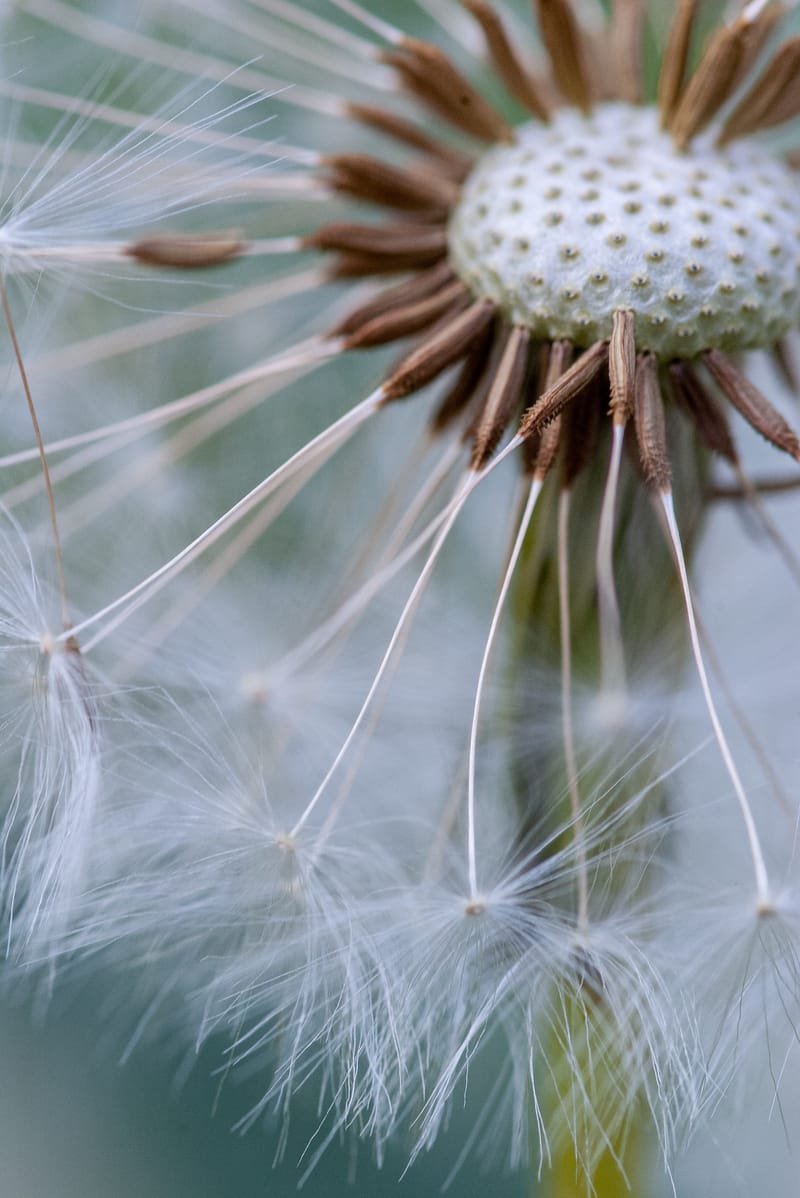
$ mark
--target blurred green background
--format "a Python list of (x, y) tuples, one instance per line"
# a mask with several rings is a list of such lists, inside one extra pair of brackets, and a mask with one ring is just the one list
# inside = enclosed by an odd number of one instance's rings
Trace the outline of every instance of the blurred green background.
[[(314, 1111), (297, 1104), (284, 1160), (272, 1168), (278, 1129), (259, 1125), (245, 1135), (233, 1134), (232, 1125), (261, 1096), (257, 1079), (228, 1078), (221, 1087), (211, 1071), (221, 1058), (206, 1054), (187, 1072), (164, 1045), (161, 1052), (142, 1047), (123, 1065), (124, 1040), (109, 1033), (109, 996), (97, 985), (57, 998), (44, 1018), (34, 1016), (28, 1004), (6, 1003), (0, 1022), (0, 1057), (4, 1064), (5, 1083), (0, 1089), (0, 1195), (4, 1198), (275, 1198), (297, 1193), (298, 1161), (315, 1127)], [(330, 1198), (334, 1195), (431, 1195), (439, 1193), (459, 1152), (459, 1119), (448, 1135), (401, 1180), (407, 1158), (397, 1146), (378, 1171), (366, 1144), (354, 1158), (351, 1144), (331, 1147), (300, 1190), (308, 1198)], [(462, 1198), (518, 1198), (530, 1192), (525, 1174), (478, 1170), (474, 1155), (453, 1179), (449, 1192)]]

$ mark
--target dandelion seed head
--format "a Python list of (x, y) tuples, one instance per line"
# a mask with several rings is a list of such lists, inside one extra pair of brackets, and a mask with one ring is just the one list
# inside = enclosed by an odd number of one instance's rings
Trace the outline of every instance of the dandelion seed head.
[[(548, 126), (532, 123), (516, 128), (514, 145), (497, 145), (481, 155), (467, 179), (449, 225), (449, 249), (455, 268), (476, 296), (490, 297), (510, 320), (528, 327), (535, 336), (570, 340), (580, 347), (611, 335), (614, 308), (633, 311), (637, 344), (664, 357), (690, 358), (706, 349), (756, 348), (770, 345), (797, 323), (800, 240), (794, 171), (759, 144), (737, 144), (720, 151), (705, 140), (680, 153), (660, 126), (657, 109), (617, 103), (598, 104), (588, 117), (569, 109), (558, 110)], [(760, 274), (766, 261), (772, 263), (768, 281)], [(770, 253), (777, 239), (781, 253)]]
[[(70, 599), (90, 614), (53, 623), (25, 557), (0, 561), (0, 646), (13, 668), (8, 693), (25, 701), (5, 722), (14, 793), (4, 825), (4, 901), (25, 953), (103, 952), (156, 988), (155, 1010), (177, 998), (192, 1044), (223, 1033), (231, 1066), (264, 1069), (263, 1095), (242, 1125), (314, 1086), (325, 1132), (412, 1139), (414, 1155), (432, 1144), (462, 1097), (478, 1054), (491, 1051), (498, 1079), (485, 1127), (512, 1160), (575, 1160), (589, 1192), (598, 1157), (616, 1153), (644, 1109), (668, 1159), (683, 1120), (697, 1117), (706, 1077), (693, 998), (711, 1007), (729, 1047), (732, 1010), (707, 997), (695, 962), (672, 987), (680, 906), (663, 896), (661, 842), (674, 826), (667, 730), (676, 646), (690, 638), (706, 706), (741, 811), (751, 866), (726, 928), (699, 902), (691, 949), (710, 947), (700, 967), (736, 974), (740, 945), (757, 945), (733, 992), (749, 999), (773, 969), (780, 1001), (798, 978), (794, 902), (774, 883), (760, 839), (761, 810), (748, 799), (714, 704), (685, 560), (705, 506), (708, 452), (739, 468), (723, 399), (778, 448), (800, 461), (800, 440), (728, 350), (773, 349), (798, 323), (795, 174), (779, 143), (748, 135), (791, 117), (798, 89), (747, 88), (738, 42), (772, 5), (752, 4), (713, 30), (736, 50), (733, 70), (691, 36), (696, 4), (678, 4), (655, 105), (639, 5), (537, 0), (537, 33), (484, 0), (422, 2), (460, 42), (409, 37), (351, 0), (338, 2), (359, 33), (287, 0), (203, 5), (223, 45), (265, 42), (310, 67), (313, 85), (277, 89), (265, 103), (310, 111), (278, 172), (261, 133), (261, 63), (235, 71), (221, 58), (184, 49), (185, 3), (153, 19), (172, 44), (79, 11), (72, 0), (25, 0), (60, 30), (215, 83), (187, 88), (152, 118), (101, 102), (93, 112), (105, 130), (92, 145), (92, 105), (6, 82), (8, 93), (68, 114), (31, 167), (24, 163), (0, 203), (0, 262), (23, 281), (56, 276), (67, 300), (94, 275), (159, 302), (159, 272), (176, 272), (190, 297), (193, 276), (220, 269), (218, 301), (119, 325), (86, 338), (45, 355), (43, 373), (59, 380), (42, 402), (54, 473)], [(89, 665), (98, 651), (114, 677), (145, 682), (147, 719), (112, 718)], [(116, 385), (62, 389), (61, 375), (78, 365)], [(482, 65), (468, 62), (479, 30), (496, 79), (484, 95)], [(382, 384), (356, 356), (392, 346)], [(104, 412), (88, 430), (80, 390)], [(715, 828), (698, 852), (727, 857)], [(244, 96), (215, 114), (217, 86)], [(107, 402), (120, 404), (126, 419), (108, 425)], [(9, 468), (35, 460), (30, 450), (7, 456)], [(654, 506), (670, 539), (658, 546)], [(267, 332), (282, 352), (263, 359)]]

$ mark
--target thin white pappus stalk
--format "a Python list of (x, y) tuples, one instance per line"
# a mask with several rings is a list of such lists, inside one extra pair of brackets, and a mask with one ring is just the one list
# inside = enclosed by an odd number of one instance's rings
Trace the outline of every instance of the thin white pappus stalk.
[(349, 748), (361, 725), (387, 669), (408, 620), (412, 618), (429, 580), (439, 556), (454, 525), (469, 496), (489, 472), (517, 448), (522, 439), (516, 435), (489, 466), (477, 473), (470, 471), (461, 484), (451, 505), (451, 509), (439, 533), (401, 613), (372, 683), (353, 724), (346, 738), (314, 795), (291, 831), (290, 838), (294, 839), (304, 827), (324, 793), (329, 782)]
[(413, 617), (441, 552), (463, 506), (474, 488), (476, 475), (468, 475), (462, 482), (457, 494), (455, 504), (440, 531), (403, 608), (375, 675), (360, 709), (343, 743), (313, 796), (289, 834), (291, 840), (295, 839), (307, 822), (321, 799), (330, 781), (353, 741), (364, 720), (408, 623)]
[(406, 36), (403, 31), (371, 13), (361, 5), (352, 0), (329, 0), (329, 2), (367, 28), (371, 30), (383, 40), (393, 45), (399, 45), (404, 41)]
[(596, 553), (596, 574), (597, 578), (602, 690), (613, 699), (623, 698), (626, 691), (626, 674), (621, 622), (614, 573), (613, 551), (614, 547), (614, 527), (621, 461), (626, 425), (615, 420), (612, 425), (611, 457), (601, 506)]
[[(463, 446), (457, 441), (451, 441), (429, 475), (415, 493), (412, 500), (385, 541), (381, 544), (380, 539), (386, 525), (399, 505), (398, 496), (406, 490), (407, 477), (416, 460), (416, 453), (409, 462), (373, 521), (361, 547), (353, 560), (341, 574), (348, 583), (362, 573), (366, 562), (374, 563), (372, 579), (376, 579), (376, 572), (397, 555), (417, 520), (429, 502), (446, 480), (456, 462), (463, 452)], [(338, 596), (333, 597), (335, 602), (344, 603), (348, 601), (348, 593), (340, 587)], [(339, 636), (339, 643), (346, 638), (346, 628), (341, 628)], [(431, 436), (427, 429), (425, 435), (426, 440)], [(358, 617), (359, 611), (354, 614), (354, 622)]]
[[(212, 408), (196, 417), (164, 445), (158, 447), (133, 467), (115, 475), (104, 485), (61, 510), (62, 535), (71, 519), (70, 532), (95, 519), (160, 468), (165, 452), (173, 463), (195, 449), (212, 435), (276, 393), (274, 384), (263, 390), (263, 376), (276, 373), (273, 364), (277, 359), (277, 374), (299, 372), (300, 377), (341, 351), (341, 340), (316, 335), (256, 367), (246, 369), (258, 371), (257, 384), (241, 385), (226, 400), (230, 379), (211, 386), (219, 395), (210, 395), (208, 388), (173, 402), (177, 409), (170, 418), (182, 416), (193, 407)], [(113, 433), (110, 447), (94, 437), (99, 430), (73, 437), (79, 443), (87, 435), (95, 443), (54, 468), (52, 475), (60, 481), (75, 474), (129, 443), (137, 435), (135, 426), (131, 432)], [(15, 506), (38, 493), (42, 480), (37, 476), (11, 489), (5, 496), (10, 506)], [(157, 424), (164, 406), (141, 415)], [(113, 429), (133, 423), (137, 425), (141, 417), (133, 417), (117, 423)], [(210, 406), (217, 397), (223, 400), (217, 407)], [(306, 353), (306, 346), (314, 350), (318, 345), (318, 352)], [(190, 404), (183, 412), (177, 405)], [(196, 404), (198, 397), (205, 397), (204, 402)]]
[(587, 33), (601, 35), (606, 29), (608, 18), (606, 9), (601, 0), (573, 0), (574, 5), (577, 10), (576, 14), (581, 24), (585, 26)]
[[(162, 469), (165, 458), (174, 464), (267, 399), (283, 390), (284, 384), (282, 380), (264, 385), (264, 380), (238, 389), (219, 404), (208, 405), (165, 443), (155, 448), (136, 462), (84, 496), (61, 508), (62, 531), (67, 530), (71, 534), (107, 514), (110, 508)], [(299, 372), (300, 377), (325, 360), (319, 358), (314, 361), (292, 365), (292, 372)]]
[(364, 39), (317, 15), (307, 12), (286, 0), (249, 0), (250, 4), (281, 19), (294, 26), (308, 31), (324, 42), (336, 44), (355, 55), (369, 57), (374, 54), (374, 46)]
[(303, 241), (300, 237), (288, 237), (263, 238), (246, 242), (239, 256), (248, 257), (272, 256), (297, 252), (302, 249)]
[[(162, 313), (120, 328), (97, 334), (36, 357), (32, 365), (37, 379), (98, 363), (182, 336), (246, 313), (256, 308), (284, 300), (296, 294), (324, 287), (328, 281), (326, 273), (317, 267), (290, 272), (279, 278), (246, 287), (233, 289), (226, 295), (202, 302), (187, 309)], [(0, 468), (15, 459), (0, 458)]]
[(751, 22), (757, 19), (766, 7), (770, 0), (752, 0), (744, 6), (741, 16), (744, 21)]
[(505, 571), (500, 590), (496, 601), (479, 671), (470, 730), (467, 776), (467, 851), (470, 900), (475, 901), (478, 897), (475, 802), (477, 742), (483, 694), (489, 662), (507, 597), (536, 505), (542, 489), (543, 480), (536, 475), (532, 480), (514, 544)]
[(272, 97), (282, 103), (310, 110), (328, 116), (336, 116), (336, 106), (326, 94), (248, 69), (238, 70), (234, 78), (230, 78), (231, 64), (208, 55), (163, 42), (90, 16), (59, 0), (23, 0), (21, 8), (46, 22), (91, 43), (111, 49), (125, 56), (166, 68), (189, 76), (223, 81), (241, 90), (273, 93)]
[[(316, 836), (310, 858), (312, 863), (316, 862), (330, 837), (346, 804), (367, 751), (369, 740), (381, 717), (387, 695), (384, 686), (384, 694), (378, 697), (372, 705), (369, 719), (363, 730), (360, 746), (353, 752), (348, 770), (324, 820)], [(407, 622), (394, 648), (393, 661), (383, 675), (383, 681), (387, 683), (399, 666), (404, 647), (411, 632), (411, 623)]]
[(242, 530), (207, 568), (197, 577), (193, 579), (191, 588), (187, 588), (180, 599), (171, 605), (148, 630), (146, 643), (139, 644), (117, 663), (113, 671), (114, 678), (123, 682), (164, 643), (170, 634), (243, 557), (336, 451), (339, 447), (335, 442), (326, 453), (322, 453), (297, 474), (262, 510), (257, 512)]
[[(264, 195), (268, 197), (293, 198), (317, 202), (334, 198), (338, 194), (324, 179), (299, 173), (288, 173), (281, 175), (277, 174), (251, 175), (236, 182), (236, 195)], [(302, 165), (319, 166), (322, 160), (309, 153), (308, 159)], [(276, 149), (280, 149), (282, 143), (275, 143)]]
[[(350, 631), (346, 622), (341, 622), (338, 629), (329, 627), (346, 611), (349, 616), (350, 626), (354, 625), (372, 595), (387, 581), (389, 576), (384, 577), (377, 588), (369, 586), (379, 579), (375, 576), (353, 598), (357, 602), (348, 604), (335, 610), (333, 618), (328, 620), (322, 627), (329, 632), (328, 638), (322, 638), (320, 659), (326, 647), (329, 648), (329, 659), (340, 651)], [(312, 860), (317, 860), (328, 834), (335, 824), (339, 811), (343, 809), (350, 787), (357, 774), (359, 765), (359, 756), (363, 757), (371, 729), (379, 719), (382, 703), (378, 702), (373, 708), (373, 714), (367, 729), (362, 737), (363, 745), (360, 754), (353, 755), (347, 776), (341, 785), (337, 796), (321, 830), (316, 840)], [(291, 676), (291, 668), (280, 671), (274, 669), (261, 676), (267, 679), (268, 689), (277, 681), (278, 687)], [(320, 629), (318, 625), (312, 634), (292, 653), (302, 659), (302, 650), (307, 649), (309, 643), (317, 640)], [(447, 510), (428, 527), (425, 543), (433, 536), (447, 514)], [(299, 713), (300, 707), (295, 704), (295, 719)], [(302, 669), (302, 661), (295, 665), (294, 669)], [(366, 588), (370, 588), (370, 595), (364, 595)], [(421, 547), (419, 539), (416, 548)]]
[[(51, 468), (50, 475), (54, 483), (63, 483), (123, 449), (137, 439), (139, 431), (134, 429), (114, 437), (106, 437), (92, 441)], [(119, 474), (102, 488), (93, 489), (89, 494), (61, 507), (62, 532), (68, 536), (75, 528), (68, 527), (75, 510), (88, 509), (95, 517), (106, 514), (105, 510), (121, 494), (125, 494), (126, 486), (121, 486), (122, 478), (127, 478), (132, 471), (128, 471), (124, 477)], [(0, 503), (9, 510), (17, 509), (40, 493), (43, 486), (41, 476), (35, 475), (1, 493)], [(143, 469), (143, 462), (139, 462), (136, 473), (138, 479), (149, 471)], [(151, 453), (150, 460), (163, 460), (159, 453)]]
[[(278, 140), (263, 143), (271, 149), (271, 159), (257, 166), (251, 162), (243, 172), (226, 165), (205, 165), (198, 170), (191, 161), (186, 169), (182, 162), (175, 168), (166, 165), (160, 173), (160, 183), (168, 181), (175, 190), (183, 183), (196, 194), (205, 188), (209, 194), (208, 198), (201, 197), (190, 207), (186, 206), (179, 209), (174, 204), (169, 214), (213, 206), (215, 211), (219, 210), (224, 202), (246, 199), (255, 194), (267, 199), (289, 197), (311, 202), (337, 194), (325, 179), (308, 172), (322, 166), (322, 156), (315, 152)], [(279, 166), (290, 168), (281, 173), (274, 168)]]
[(271, 48), (328, 73), (379, 91), (384, 91), (394, 81), (390, 71), (374, 63), (374, 54), (370, 54), (366, 63), (363, 54), (357, 55), (354, 63), (353, 57), (328, 44), (319, 46), (302, 41), (296, 32), (286, 31), (264, 23), (264, 19), (230, 11), (230, 0), (225, 0), (225, 8), (211, 0), (176, 0), (179, 4), (190, 9), (194, 15), (201, 9), (207, 16), (246, 38), (258, 40)]
[(482, 55), (482, 39), (476, 22), (470, 20), (462, 9), (450, 0), (416, 0), (417, 6), (424, 12), (457, 44), (467, 51), (473, 58), (480, 59)]
[[(118, 439), (95, 443), (72, 455), (67, 459), (51, 467), (50, 473), (53, 484), (58, 484), (88, 468), (124, 446), (134, 439), (133, 434), (128, 434)], [(0, 504), (10, 512), (24, 504), (41, 493), (44, 485), (41, 474), (37, 473), (24, 481), (8, 489), (0, 495)]]
[(580, 932), (585, 932), (588, 927), (588, 891), (586, 837), (581, 798), (578, 785), (578, 775), (575, 748), (572, 709), (571, 623), (569, 598), (569, 516), (571, 493), (570, 488), (564, 487), (559, 493), (557, 539), (559, 616), (561, 664), (561, 705), (562, 733), (572, 820), (571, 824), (576, 854), (577, 906), (577, 925)]
[(372, 600), (420, 550), (430, 542), (452, 511), (454, 503), (458, 501), (457, 495), (400, 553), (341, 604), (332, 615), (273, 667), (273, 673), (279, 676), (287, 676), (300, 670), (309, 661), (339, 637), (346, 634), (348, 625), (355, 621)]
[(764, 773), (766, 779), (786, 818), (796, 827), (796, 811), (756, 731), (738, 700), (727, 678), (707, 628), (699, 614), (695, 611), (695, 617), (701, 642), (723, 696), (743, 736), (749, 745)]
[[(44, 153), (45, 143), (41, 139), (23, 138), (6, 131), (0, 152), (2, 160), (0, 179), (0, 196), (4, 197), (8, 196), (10, 168), (15, 168), (15, 177), (18, 178), (30, 168), (31, 163)], [(65, 171), (79, 169), (85, 162), (85, 157), (82, 151), (75, 149), (67, 149), (58, 153), (58, 166), (63, 162)], [(0, 80), (0, 94), (2, 94), (4, 81)], [(19, 109), (27, 106), (18, 104)]]
[(674, 505), (671, 490), (662, 490), (659, 494), (680, 579), (686, 612), (692, 650), (706, 705), (723, 761), (734, 788), (743, 819), (753, 865), (759, 904), (765, 911), (771, 909), (771, 902), (769, 878), (754, 817), (743, 785), (718, 716), (709, 685), (700, 643), (693, 602), (683, 550), (674, 510)]
[(204, 146), (239, 151), (251, 156), (274, 158), (273, 143), (246, 136), (240, 133), (226, 133), (203, 126), (182, 125), (173, 118), (156, 116), (120, 108), (104, 101), (69, 95), (21, 83), (15, 78), (0, 78), (0, 95), (23, 103), (78, 116), (94, 121), (127, 129), (138, 134), (150, 132), (172, 138), (180, 143), (197, 143)]
[[(4, 259), (8, 273), (20, 274), (27, 270), (39, 273), (43, 261), (70, 262), (76, 265), (99, 264), (123, 261), (130, 265), (136, 257), (135, 250), (136, 244), (127, 241), (86, 243), (71, 243), (45, 246), (25, 245), (22, 239), (16, 247), (4, 229), (0, 228), (0, 259)], [(302, 237), (276, 237), (262, 239), (244, 244), (237, 257), (287, 255), (299, 252), (302, 248)], [(165, 264), (161, 269), (168, 269)]]
[[(108, 439), (141, 432), (166, 424), (209, 405), (238, 389), (276, 374), (321, 364), (341, 352), (341, 340), (327, 340), (320, 336), (315, 336), (302, 341), (255, 366), (247, 368), (225, 379), (175, 400), (131, 417), (47, 443), (43, 448), (50, 455)], [(16, 465), (38, 458), (38, 449), (32, 448), (0, 458), (0, 468)]]
[[(76, 625), (69, 635), (77, 636), (117, 611), (117, 616), (81, 647), (86, 654), (104, 639), (167, 582), (171, 580), (240, 520), (257, 504), (263, 501), (288, 477), (318, 453), (326, 451), (332, 441), (342, 444), (352, 436), (361, 425), (379, 410), (384, 395), (380, 388), (305, 445), (275, 471), (263, 480), (187, 546), (161, 567), (128, 591)], [(65, 640), (68, 634), (61, 634), (58, 640)]]
[[(280, 660), (274, 668), (275, 674), (290, 674), (298, 670), (331, 642), (421, 549), (429, 543), (460, 499), (458, 493), (399, 554), (361, 587), (323, 624), (317, 628), (303, 641)], [(507, 455), (515, 450), (522, 441), (517, 437), (485, 467), (482, 477), (486, 477)]]
[(383, 545), (377, 559), (379, 566), (390, 560), (400, 547), (427, 505), (445, 483), (464, 452), (464, 446), (460, 441), (454, 440), (449, 443), (430, 473), (415, 494), (413, 500)]
[[(61, 508), (59, 521), (63, 540), (107, 513), (113, 506), (162, 468), (165, 455), (173, 464), (201, 445), (217, 432), (284, 389), (285, 381), (280, 379), (265, 388), (262, 382), (239, 388), (231, 395), (215, 408), (196, 417), (176, 435), (138, 460), (134, 466), (117, 472), (109, 481)], [(123, 449), (138, 437), (139, 429), (135, 428), (115, 437), (93, 442), (52, 468), (51, 475), (54, 482), (61, 483)], [(4, 492), (0, 500), (8, 509), (14, 509), (38, 494), (42, 488), (41, 475), (37, 475)], [(289, 367), (296, 377), (302, 377), (326, 359), (322, 358)]]

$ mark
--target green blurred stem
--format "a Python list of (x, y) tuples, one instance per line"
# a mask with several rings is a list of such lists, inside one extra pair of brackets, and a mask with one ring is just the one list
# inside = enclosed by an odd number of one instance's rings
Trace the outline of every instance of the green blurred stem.
[[(575, 807), (616, 784), (613, 801), (623, 804), (651, 781), (637, 697), (642, 687), (667, 689), (682, 672), (687, 657), (688, 639), (680, 584), (673, 559), (650, 496), (629, 455), (622, 458), (613, 535), (613, 561), (624, 655), (620, 676), (630, 681), (630, 702), (623, 708), (634, 716), (627, 730), (623, 721), (581, 743), (580, 722), (571, 718), (580, 696), (599, 696), (602, 668), (597, 610), (596, 545), (611, 450), (610, 430), (606, 427), (585, 468), (570, 488), (569, 508), (563, 500), (558, 465), (547, 478), (517, 571), (512, 598), (516, 624), (510, 677), (526, 720), (519, 721), (512, 771), (520, 818), (521, 852), (529, 852), (541, 828), (569, 827), (577, 838), (583, 837), (584, 811)], [(614, 1198), (646, 1192), (640, 1184), (651, 1138), (644, 1112), (637, 1108), (623, 1113), (616, 1142), (593, 1164), (583, 1163), (557, 1123), (570, 1091), (570, 1078), (559, 1029), (555, 1029), (549, 1054), (551, 1094), (538, 1094), (551, 1144), (564, 1144), (538, 1183), (538, 1161), (532, 1161), (532, 1194), (554, 1198)], [(705, 514), (707, 464), (680, 416), (668, 410), (668, 438), (675, 482), (674, 493), (684, 547), (688, 558)], [(593, 910), (591, 885), (587, 904), (585, 879), (576, 887), (574, 912), (578, 927), (591, 929), (592, 919), (601, 919), (626, 879), (620, 866), (597, 889), (603, 896), (603, 911)], [(603, 1027), (602, 992), (592, 999), (590, 982), (585, 998), (579, 994), (574, 1013), (579, 1034), (590, 1023)], [(631, 817), (639, 822), (663, 811), (669, 800), (662, 785), (648, 793), (647, 807)], [(604, 1076), (589, 1076), (588, 1064), (593, 1058), (590, 1042), (578, 1059), (587, 1061), (587, 1073), (579, 1077), (578, 1092), (595, 1093)], [(559, 593), (559, 533), (569, 552), (561, 567), (570, 585)], [(548, 851), (564, 847), (569, 830)], [(628, 429), (628, 448), (636, 448)], [(568, 621), (568, 644), (563, 634)]]
[(553, 1163), (553, 1168), (544, 1176), (541, 1184), (537, 1183), (531, 1187), (531, 1198), (587, 1198), (588, 1193), (600, 1198), (630, 1198), (647, 1192), (643, 1179), (644, 1150), (648, 1140), (647, 1132), (636, 1121), (627, 1128), (624, 1144), (615, 1147), (615, 1152), (605, 1151), (591, 1177), (587, 1178), (572, 1149), (563, 1152)]

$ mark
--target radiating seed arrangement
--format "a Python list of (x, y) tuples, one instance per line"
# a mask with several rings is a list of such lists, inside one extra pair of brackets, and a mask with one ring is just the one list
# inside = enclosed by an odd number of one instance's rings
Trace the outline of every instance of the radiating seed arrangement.
[[(54, 137), (37, 153), (21, 138), (1, 209), (2, 305), (16, 383), (32, 419), (35, 444), (0, 460), (6, 470), (36, 461), (40, 473), (5, 492), (10, 508), (45, 494), (57, 622), (19, 522), (7, 515), (0, 545), (0, 630), (9, 671), (3, 876), (9, 958), (25, 967), (98, 952), (139, 976), (156, 1020), (164, 1007), (195, 1043), (221, 1032), (234, 1062), (264, 1056), (264, 1095), (245, 1123), (313, 1089), (319, 1098), (320, 1152), (342, 1131), (382, 1151), (395, 1138), (415, 1157), (442, 1134), (482, 1051), (496, 1074), (477, 1124), (513, 1161), (547, 1173), (552, 1192), (616, 1195), (647, 1135), (657, 1140), (669, 1171), (679, 1141), (739, 1078), (739, 1047), (765, 1044), (765, 1023), (787, 1029), (772, 1075), (788, 1072), (798, 1003), (797, 898), (792, 859), (775, 863), (764, 843), (792, 844), (796, 807), (730, 686), (694, 600), (688, 561), (709, 503), (710, 458), (720, 457), (797, 582), (800, 566), (747, 474), (733, 438), (737, 419), (798, 463), (799, 437), (741, 354), (763, 350), (777, 376), (792, 377), (792, 338), (800, 322), (800, 203), (789, 135), (800, 112), (800, 44), (780, 3), (710, 4), (539, 0), (514, 8), (473, 0), (398, 5), (426, 41), (352, 0), (309, 8), (286, 0), (201, 0), (197, 12), (246, 56), (253, 40), (336, 81), (327, 92), (186, 46), (183, 0), (152, 16), (164, 39), (58, 0), (19, 0), (21, 27), (199, 79), (166, 113), (148, 118), (116, 101), (75, 97), (9, 76), (0, 88), (14, 103), (61, 114)], [(300, 295), (314, 312), (294, 342), (218, 378), (211, 348), (177, 358), (197, 389), (52, 439), (37, 398), (48, 372), (89, 369), (101, 392), (118, 362), (226, 319), (226, 331), (264, 303), (266, 313)], [(722, 766), (738, 871), (730, 901), (696, 896), (671, 838), (727, 861), (723, 840), (691, 841), (672, 802), (667, 693), (678, 692), (683, 647), (702, 695), (691, 717), (693, 743), (709, 736)], [(130, 324), (28, 360), (22, 297), (74, 268), (101, 297), (108, 277), (138, 282)], [(489, 616), (447, 599), (428, 650), (408, 648), (476, 492), (487, 493), (516, 465), (517, 495), (456, 584), (462, 599), (493, 568)], [(75, 560), (71, 537), (127, 491), (141, 498), (160, 557), (133, 576), (125, 553), (144, 517), (121, 518), (107, 553), (121, 561), (119, 587), (97, 599), (95, 559)], [(322, 428), (249, 484), (247, 448), (269, 457), (298, 416), (313, 370), (333, 361), (352, 365), (354, 379), (382, 346), (381, 383), (362, 399), (332, 383)], [(307, 513), (280, 538), (295, 506), (327, 477), (334, 518), (360, 462), (371, 479), (360, 543), (336, 542), (334, 580)], [(169, 313), (148, 309), (148, 280), (223, 280), (255, 262), (265, 277)], [(296, 376), (292, 413), (231, 458), (227, 430), (282, 389), (282, 375)], [(314, 149), (266, 139), (264, 106), (320, 120)], [(133, 443), (135, 461), (75, 497), (74, 477)], [(156, 471), (173, 472), (180, 501), (154, 519), (146, 493)], [(403, 468), (394, 448), (403, 408), (426, 432)], [(118, 139), (93, 158), (80, 139), (95, 120)], [(755, 801), (736, 745), (746, 743), (766, 782)], [(299, 557), (306, 567), (303, 586), (274, 599)], [(219, 86), (240, 96), (217, 114), (202, 107)], [(264, 200), (290, 233), (263, 235)], [(218, 593), (234, 616), (212, 618)], [(231, 689), (233, 647), (245, 664)], [(293, 274), (269, 267), (298, 255)], [(135, 392), (137, 370), (118, 370)]]

